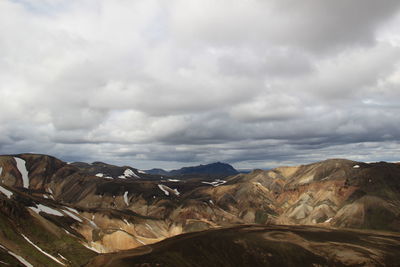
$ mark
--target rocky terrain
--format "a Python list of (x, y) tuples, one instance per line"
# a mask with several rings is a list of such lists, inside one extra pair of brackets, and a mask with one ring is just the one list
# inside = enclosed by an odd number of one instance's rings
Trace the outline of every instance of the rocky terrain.
[[(360, 232), (359, 243), (351, 245), (374, 251), (374, 244), (381, 244), (385, 240), (380, 256), (365, 262), (372, 266), (385, 265), (395, 256), (390, 253), (392, 248), (398, 248), (399, 241), (396, 234), (392, 234), (386, 240), (383, 233), (398, 232), (400, 228), (400, 165), (392, 163), (365, 163), (339, 159), (328, 160), (312, 164), (293, 167), (282, 167), (267, 171), (255, 170), (248, 174), (237, 174), (229, 177), (217, 176), (168, 177), (148, 173), (129, 166), (119, 167), (100, 162), (89, 163), (67, 163), (50, 156), (33, 154), (0, 156), (0, 265), (9, 266), (82, 266), (99, 253), (116, 252), (137, 248), (147, 253), (143, 259), (148, 260), (161, 254), (156, 248), (160, 244), (160, 249), (171, 240), (181, 240), (176, 235), (203, 230), (247, 224), (274, 225), (289, 225), (279, 231), (284, 231), (281, 242), (288, 235), (299, 235), (296, 229), (312, 232), (317, 228), (319, 233), (324, 233), (333, 227), (360, 229), (356, 232), (329, 230), (330, 233), (343, 233), (343, 239), (336, 242), (347, 242)], [(307, 250), (304, 255), (316, 255), (326, 259), (312, 262), (321, 266), (336, 264), (349, 265), (349, 262), (332, 258), (329, 253), (311, 248), (316, 241), (307, 237), (301, 247)], [(252, 240), (254, 231), (268, 232), (271, 226), (258, 228), (249, 226), (252, 230), (243, 234)], [(188, 258), (182, 258), (182, 266), (192, 266)], [(236, 244), (236, 239), (228, 239), (217, 245), (224, 246), (225, 242)], [(198, 237), (200, 241), (208, 236), (207, 231)], [(365, 229), (381, 231), (376, 236)], [(251, 245), (248, 252), (260, 250)], [(317, 234), (329, 241), (326, 234)], [(267, 259), (260, 256), (261, 263)], [(193, 239), (198, 235), (188, 234)], [(352, 254), (344, 250), (343, 255)], [(235, 230), (226, 230), (227, 234)], [(168, 262), (161, 263), (170, 266)]]

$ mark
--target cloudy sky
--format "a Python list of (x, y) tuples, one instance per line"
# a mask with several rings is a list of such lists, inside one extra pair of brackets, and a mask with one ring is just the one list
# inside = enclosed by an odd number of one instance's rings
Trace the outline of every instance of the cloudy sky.
[(365, 161), (400, 161), (400, 1), (352, 0), (321, 1), (316, 0), (26, 0), (0, 0), (0, 154), (28, 152), (51, 154), (67, 161), (103, 161), (120, 165), (125, 164), (144, 169), (152, 167), (173, 168), (217, 161), (229, 162), (238, 168), (266, 168), (281, 165), (305, 163), (336, 157)]

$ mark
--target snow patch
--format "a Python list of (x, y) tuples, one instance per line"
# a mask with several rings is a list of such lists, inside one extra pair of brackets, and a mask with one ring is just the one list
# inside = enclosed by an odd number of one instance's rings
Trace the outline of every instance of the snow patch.
[(70, 217), (77, 221), (81, 222), (81, 223), (83, 222), (82, 219), (77, 216), (71, 212), (67, 211), (68, 210), (63, 210), (63, 212), (64, 212)]
[(125, 179), (127, 178), (123, 175), (119, 175), (121, 176), (119, 176), (117, 177), (121, 179)]
[(353, 168), (360, 168), (360, 166), (358, 165), (354, 165)]
[(169, 191), (168, 191), (163, 187), (167, 187), (166, 186), (158, 184), (158, 186), (165, 194), (165, 195), (169, 196)]
[(85, 243), (81, 243), (82, 245), (91, 250), (98, 253), (103, 253), (103, 252), (93, 247), (92, 247)]
[(105, 175), (102, 173), (97, 173), (95, 176), (99, 177), (103, 177)]
[(64, 256), (59, 253), (58, 252), (58, 256), (62, 258), (63, 260), (68, 261), (70, 260), (67, 260)]
[(39, 214), (41, 212), (45, 212), (45, 213), (54, 215), (59, 216), (65, 216), (62, 213), (57, 210), (54, 209), (44, 205), (40, 204), (38, 204), (36, 208), (34, 207), (30, 207), (28, 208)]
[(171, 189), (170, 187), (160, 184), (158, 184), (158, 186), (165, 194), (165, 195), (169, 196), (170, 192), (171, 192), (178, 196), (180, 195), (179, 191), (176, 189)]
[(106, 176), (102, 178), (109, 179), (114, 179), (114, 178), (109, 176)]
[(144, 174), (148, 174), (146, 172), (142, 170), (138, 170), (139, 173)]
[(30, 239), (25, 236), (26, 235), (21, 234), (25, 240), (26, 240), (33, 246), (45, 255), (47, 256), (58, 263), (65, 266), (65, 264), (60, 261), (56, 258), (50, 254), (44, 251), (30, 240)]
[(332, 222), (330, 221), (334, 218), (330, 218), (326, 220), (325, 223), (327, 223)]
[(125, 204), (128, 206), (129, 206), (128, 193), (128, 191), (125, 192), (123, 197), (124, 197)]
[(203, 181), (202, 183), (204, 184), (208, 184), (213, 186), (215, 187), (225, 184), (227, 181), (219, 179), (217, 179), (212, 182), (207, 182)]
[(179, 182), (182, 180), (174, 179), (169, 179), (166, 181), (175, 182)]
[(146, 227), (153, 231), (153, 228), (147, 223), (145, 223)]
[(26, 164), (25, 160), (24, 160), (20, 158), (14, 157), (15, 160), (17, 164), (17, 167), (19, 171), (22, 176), (23, 182), (23, 187), (25, 188), (29, 188), (29, 174), (26, 168)]
[(136, 174), (132, 171), (134, 170), (128, 169), (125, 170), (123, 175), (126, 177), (133, 177), (141, 179), (140, 178), (142, 177), (140, 177)]
[(11, 197), (13, 194), (14, 193), (10, 191), (1, 186), (0, 187), (0, 192), (1, 192), (7, 196), (8, 198), (12, 198)]
[(27, 267), (35, 267), (27, 261), (22, 257), (10, 251), (7, 252), (14, 257), (24, 265)]
[(79, 213), (76, 209), (69, 207), (64, 207), (67, 209), (72, 212), (77, 213), (75, 214), (79, 214)]
[(4, 168), (0, 167), (0, 176), (2, 173), (3, 169)]

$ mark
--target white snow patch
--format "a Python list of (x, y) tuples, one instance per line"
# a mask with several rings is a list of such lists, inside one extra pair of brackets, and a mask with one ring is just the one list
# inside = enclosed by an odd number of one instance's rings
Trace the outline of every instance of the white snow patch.
[(53, 192), (51, 188), (47, 188), (47, 191), (51, 194), (53, 195)]
[(169, 196), (170, 192), (174, 193), (175, 195), (179, 196), (180, 194), (177, 189), (172, 189), (167, 186), (160, 184), (158, 184), (158, 186), (165, 194), (165, 195)]
[(79, 213), (76, 209), (69, 207), (64, 207), (67, 209), (72, 212), (79, 214)]
[(166, 186), (158, 184), (158, 186), (165, 194), (165, 195), (169, 196), (169, 191), (168, 191), (163, 187), (167, 187)]
[(178, 196), (180, 195), (180, 193), (177, 189), (173, 189), (174, 194)]
[(210, 205), (211, 204), (214, 204), (212, 200), (209, 200)]
[(360, 166), (358, 165), (354, 165), (353, 168), (360, 168)]
[(142, 170), (138, 170), (139, 173), (144, 174), (148, 174), (146, 172)]
[(29, 174), (26, 168), (26, 164), (25, 160), (24, 160), (20, 158), (14, 157), (15, 160), (17, 164), (17, 167), (19, 171), (22, 176), (23, 182), (23, 187), (25, 188), (29, 188)]
[(50, 214), (58, 216), (65, 216), (62, 213), (57, 210), (54, 209), (44, 205), (40, 204), (38, 204), (36, 208), (34, 207), (29, 207), (30, 209), (39, 214), (40, 212), (44, 212)]
[(26, 235), (21, 234), (23, 237), (25, 239), (33, 246), (45, 255), (47, 256), (58, 263), (65, 266), (65, 264), (60, 261), (56, 258), (50, 254), (44, 251), (30, 240), (30, 239), (25, 236)]
[(202, 183), (204, 184), (208, 184), (213, 186), (215, 187), (225, 184), (227, 181), (219, 179), (217, 179), (212, 182), (207, 182), (203, 181)]
[(146, 245), (146, 243), (145, 243), (139, 239), (137, 237), (136, 239), (137, 241), (144, 245)]
[(87, 218), (85, 218), (89, 223), (89, 224), (95, 228), (99, 228), (95, 222), (94, 223), (94, 219), (95, 215), (93, 213), (92, 218), (92, 220), (91, 220)]
[(117, 177), (121, 179), (125, 179), (127, 178), (123, 175), (119, 175), (121, 176), (119, 176)]
[(114, 179), (114, 178), (110, 176), (107, 176), (102, 178), (109, 179)]
[(330, 218), (326, 220), (325, 223), (329, 223), (333, 218)]
[(27, 267), (35, 267), (27, 261), (22, 257), (10, 251), (7, 252), (14, 257), (24, 265)]
[(48, 199), (49, 197), (47, 195), (43, 194), (43, 198)]
[(124, 197), (125, 204), (128, 206), (129, 206), (128, 193), (128, 191), (125, 192), (123, 197)]
[(99, 177), (103, 177), (105, 175), (102, 173), (97, 173), (95, 176)]
[(153, 231), (153, 228), (147, 223), (145, 223), (146, 227)]
[(179, 182), (182, 180), (174, 179), (168, 179), (168, 181), (173, 182)]
[(63, 210), (63, 212), (64, 212), (69, 216), (75, 220), (81, 222), (81, 223), (83, 222), (82, 219), (77, 216), (71, 212), (67, 211), (68, 210)]
[(9, 199), (13, 194), (14, 193), (10, 191), (1, 186), (0, 187), (0, 192), (1, 192), (7, 196)]
[(92, 247), (85, 243), (82, 243), (82, 245), (91, 250), (98, 253), (102, 253), (102, 251), (95, 249), (97, 248)]
[(0, 176), (2, 173), (3, 169), (4, 168), (0, 167)]
[(125, 219), (122, 220), (128, 225), (130, 225), (130, 223)]
[(70, 260), (67, 260), (64, 256), (59, 253), (58, 252), (58, 256), (62, 258), (63, 260), (68, 261)]
[(140, 178), (142, 177), (140, 177), (136, 174), (132, 171), (134, 170), (128, 169), (125, 170), (123, 175), (126, 177), (133, 177), (141, 179)]

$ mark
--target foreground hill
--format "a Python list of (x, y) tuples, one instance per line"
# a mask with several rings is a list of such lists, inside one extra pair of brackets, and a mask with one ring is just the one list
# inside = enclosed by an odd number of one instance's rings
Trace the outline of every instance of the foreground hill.
[(333, 159), (306, 165), (278, 168), (270, 170), (256, 170), (248, 174), (238, 174), (222, 179), (200, 176), (182, 180), (180, 176), (164, 178), (159, 175), (149, 174), (129, 166), (115, 166), (100, 162), (88, 163), (67, 163), (51, 156), (34, 154), (0, 155), (0, 221), (1, 225), (0, 238), (0, 261), (15, 264), (20, 256), (34, 266), (53, 266), (64, 265), (79, 266), (98, 253), (116, 252), (155, 243), (180, 234), (241, 224), (270, 224), (301, 225), (379, 230), (384, 231), (400, 231), (400, 165), (382, 162), (368, 164), (340, 159)]
[(194, 266), (223, 267), (268, 266), (398, 266), (400, 259), (400, 234), (387, 234), (359, 231), (341, 230), (299, 226), (255, 226), (245, 225), (237, 227), (185, 234), (162, 241), (156, 244), (118, 253), (108, 254), (99, 256), (92, 260), (87, 266), (116, 266), (120, 267), (129, 266), (169, 266), (173, 267)]

